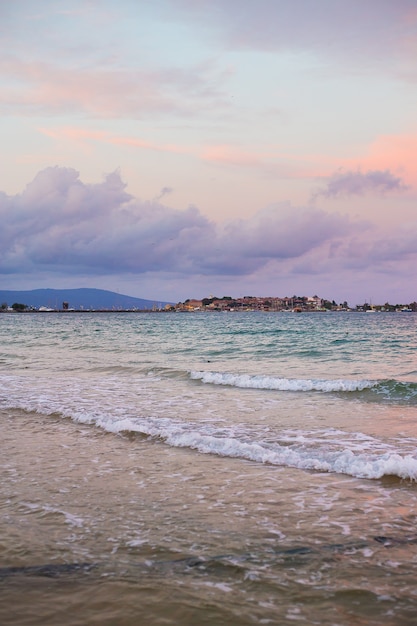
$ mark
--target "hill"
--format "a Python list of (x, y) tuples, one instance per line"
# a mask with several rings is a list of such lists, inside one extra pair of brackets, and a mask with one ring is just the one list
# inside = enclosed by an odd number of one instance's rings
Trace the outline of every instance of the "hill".
[(137, 298), (105, 290), (86, 288), (80, 288), (78, 289), (40, 289), (25, 291), (0, 290), (0, 304), (7, 303), (10, 307), (15, 303), (25, 304), (30, 307), (38, 308), (42, 306), (59, 310), (63, 308), (63, 303), (67, 302), (70, 309), (83, 310), (122, 310), (129, 309), (150, 310), (154, 308), (162, 308), (168, 303)]

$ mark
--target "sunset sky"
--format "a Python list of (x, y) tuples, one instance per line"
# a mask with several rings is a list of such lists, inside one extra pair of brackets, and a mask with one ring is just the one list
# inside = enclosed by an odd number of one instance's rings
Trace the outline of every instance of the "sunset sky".
[(340, 302), (407, 303), (417, 300), (417, 0), (86, 0), (0, 0), (0, 289), (16, 289), (96, 287), (144, 298), (177, 302), (191, 297), (317, 295)]

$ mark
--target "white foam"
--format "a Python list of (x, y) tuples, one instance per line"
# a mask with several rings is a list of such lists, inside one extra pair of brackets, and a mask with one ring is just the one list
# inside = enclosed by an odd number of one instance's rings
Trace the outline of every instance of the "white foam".
[(360, 380), (338, 379), (334, 380), (308, 379), (290, 379), (259, 375), (255, 376), (253, 375), (230, 373), (207, 371), (190, 371), (190, 378), (194, 380), (200, 380), (206, 384), (222, 385), (253, 389), (264, 389), (284, 391), (300, 391), (304, 392), (308, 391), (335, 392), (346, 392), (359, 391), (376, 386), (378, 382), (369, 380)]
[(41, 508), (46, 512), (59, 514), (64, 516), (66, 524), (80, 528), (84, 526), (84, 519), (78, 516), (72, 514), (66, 511), (46, 505)]
[[(117, 394), (117, 389), (106, 380), (107, 388), (90, 387), (91, 378), (81, 388), (78, 383), (58, 381), (55, 389), (53, 381), (37, 380), (11, 377), (8, 381), (8, 394), (1, 404), (8, 407), (19, 408), (48, 415), (57, 413), (81, 423), (93, 424), (115, 434), (124, 431), (135, 432), (161, 439), (170, 446), (194, 449), (201, 453), (249, 460), (253, 462), (326, 472), (335, 472), (363, 478), (376, 479), (386, 475), (392, 475), (411, 480), (417, 480), (417, 463), (415, 441), (399, 441), (392, 445), (360, 433), (349, 433), (334, 429), (277, 431), (274, 435), (268, 428), (266, 432), (256, 424), (235, 424), (219, 428), (218, 423), (206, 420), (190, 421), (165, 417), (138, 417), (133, 406), (130, 410), (124, 396)], [(270, 379), (275, 381), (284, 380), (286, 384), (297, 382), (286, 379)], [(266, 377), (260, 377), (261, 384), (266, 384)], [(256, 381), (259, 377), (247, 377), (249, 381)], [(224, 374), (219, 375), (221, 380), (227, 380)], [(67, 520), (77, 524), (78, 520)]]
[(197, 425), (185, 424), (162, 418), (151, 419), (132, 419), (107, 424), (114, 433), (123, 430), (132, 430), (163, 439), (168, 444), (175, 447), (185, 447), (197, 450), (201, 453), (233, 458), (240, 458), (265, 464), (280, 465), (306, 470), (341, 473), (360, 478), (377, 479), (387, 475), (391, 475), (406, 479), (417, 480), (417, 458), (410, 454), (404, 455), (388, 450), (383, 453), (379, 451), (363, 453), (356, 453), (347, 448), (329, 451), (327, 446), (305, 448), (305, 446), (282, 446), (277, 443), (272, 445), (256, 441), (248, 442), (235, 437), (218, 437), (199, 431)]
[(127, 542), (126, 545), (129, 547), (140, 547), (145, 544), (148, 543), (148, 540), (139, 538)]
[(71, 526), (79, 527), (79, 528), (83, 527), (85, 522), (84, 519), (68, 512), (49, 505), (44, 505), (36, 503), (28, 502), (21, 502), (21, 505), (25, 507), (31, 511), (35, 511), (39, 512), (44, 511), (48, 513), (58, 514), (64, 516), (66, 523)]

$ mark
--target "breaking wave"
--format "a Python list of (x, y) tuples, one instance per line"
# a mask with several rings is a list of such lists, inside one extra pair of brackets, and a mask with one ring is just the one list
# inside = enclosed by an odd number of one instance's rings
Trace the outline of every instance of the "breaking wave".
[(242, 435), (236, 434), (235, 429), (222, 429), (221, 434), (206, 424), (180, 422), (167, 418), (128, 418), (119, 420), (97, 417), (92, 420), (86, 418), (85, 414), (72, 417), (77, 421), (94, 423), (105, 430), (116, 433), (126, 432), (146, 435), (174, 447), (194, 449), (201, 453), (217, 455), (223, 457), (238, 458), (258, 463), (289, 467), (305, 470), (344, 474), (359, 478), (372, 479), (379, 479), (385, 476), (392, 476), (413, 481), (417, 480), (417, 459), (412, 453), (402, 454), (390, 446), (376, 440), (372, 442), (366, 438), (360, 446), (361, 434), (353, 435), (351, 442), (342, 439), (337, 442), (316, 441), (311, 445), (305, 445), (306, 438), (300, 433), (290, 441), (270, 442), (258, 440)]
[(331, 379), (293, 379), (267, 376), (263, 375), (253, 375), (204, 371), (193, 371), (189, 373), (191, 380), (199, 380), (206, 384), (229, 386), (248, 389), (253, 389), (298, 392), (347, 393), (369, 392), (360, 394), (363, 399), (413, 403), (417, 403), (417, 383), (409, 382), (402, 382), (394, 379), (377, 381), (373, 380)]
[[(170, 395), (162, 408), (166, 416), (159, 416), (154, 413), (160, 402), (160, 386), (154, 389), (155, 396), (144, 397), (145, 402), (138, 402), (146, 390), (147, 377), (135, 378), (134, 382), (116, 377), (94, 377), (48, 380), (44, 377), (0, 376), (0, 409), (19, 409), (43, 415), (60, 415), (76, 422), (93, 425), (109, 432), (135, 434), (175, 447), (192, 449), (201, 453), (305, 470), (345, 474), (359, 478), (374, 479), (390, 476), (417, 481), (417, 440), (402, 435), (389, 442), (357, 432), (346, 432), (332, 428), (306, 430), (298, 428), (290, 431), (276, 427), (272, 428), (261, 423), (229, 423), (221, 417), (203, 413), (201, 419), (195, 419), (198, 409), (188, 418), (180, 418)], [(213, 384), (226, 384), (251, 388), (296, 391), (389, 394), (401, 397), (416, 393), (416, 384), (395, 381), (309, 380), (295, 380), (256, 376), (247, 376), (209, 372), (192, 372), (193, 379)], [(153, 378), (149, 384), (156, 384)]]
[(408, 451), (400, 451), (399, 447), (387, 444), (359, 433), (328, 432), (324, 433), (296, 431), (289, 436), (283, 433), (281, 437), (273, 441), (264, 439), (261, 433), (244, 431), (236, 425), (232, 428), (222, 428), (202, 422), (183, 422), (169, 418), (118, 416), (86, 407), (80, 410), (62, 408), (59, 412), (53, 403), (43, 402), (41, 406), (32, 399), (25, 402), (2, 403), (9, 408), (17, 408), (46, 415), (59, 414), (80, 423), (93, 425), (111, 433), (137, 434), (173, 447), (193, 449), (200, 453), (240, 459), (258, 463), (289, 467), (302, 470), (344, 474), (361, 479), (379, 479), (385, 476), (391, 476), (412, 481), (417, 481), (417, 458), (411, 441)]

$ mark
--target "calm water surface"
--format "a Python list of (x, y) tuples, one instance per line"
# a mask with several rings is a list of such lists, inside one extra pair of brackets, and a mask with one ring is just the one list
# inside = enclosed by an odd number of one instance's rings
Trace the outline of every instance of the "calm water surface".
[(55, 625), (219, 624), (232, 625), (305, 623), (331, 625), (363, 624), (390, 625), (414, 624), (417, 611), (417, 314), (294, 314), (286, 313), (110, 314), (0, 314), (0, 409), (1, 447), (0, 623), (6, 625)]

